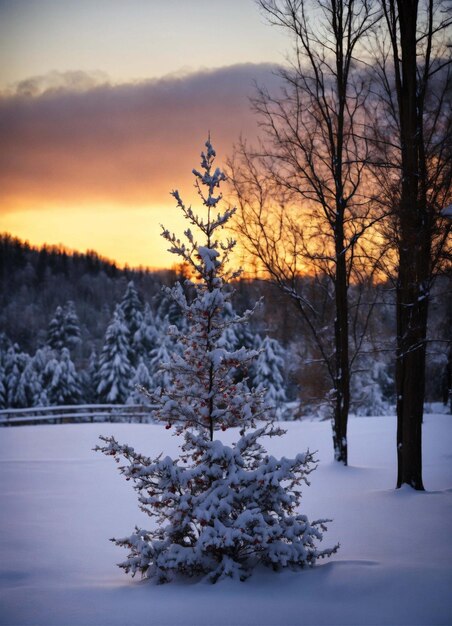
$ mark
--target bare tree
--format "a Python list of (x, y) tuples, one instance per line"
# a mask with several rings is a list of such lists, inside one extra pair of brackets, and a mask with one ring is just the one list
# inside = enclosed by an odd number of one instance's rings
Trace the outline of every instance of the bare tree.
[(450, 46), (447, 41), (447, 28), (452, 24), (451, 4), (440, 0), (380, 0), (384, 16), (374, 67), (379, 77), (378, 104), (380, 111), (375, 135), (380, 154), (380, 161), (377, 173), (380, 189), (380, 198), (391, 210), (389, 237), (395, 249), (395, 275), (397, 326), (396, 366), (398, 487), (407, 484), (418, 490), (423, 490), (422, 467), (422, 429), (425, 377), (427, 322), (432, 280), (447, 251), (450, 224), (440, 218), (440, 211), (450, 199), (452, 162), (451, 157), (451, 91), (452, 83)]
[[(350, 370), (356, 354), (350, 355), (349, 284), (363, 271), (364, 237), (375, 220), (372, 203), (366, 193), (366, 164), (370, 157), (369, 145), (364, 136), (364, 106), (370, 89), (357, 58), (365, 53), (360, 44), (381, 17), (371, 2), (364, 0), (260, 0), (259, 4), (271, 23), (285, 28), (293, 38), (294, 52), (290, 67), (281, 71), (283, 86), (281, 93), (274, 95), (261, 88), (254, 102), (264, 134), (259, 150), (251, 150), (242, 142), (238, 156), (229, 166), (241, 216), (240, 228), (243, 246), (259, 259), (268, 274), (294, 302), (311, 333), (331, 381), (333, 412), (333, 441), (336, 460), (347, 464), (347, 425), (350, 402)], [(313, 303), (303, 291), (308, 281), (299, 281), (302, 272), (310, 274), (324, 297)], [(327, 312), (334, 314), (334, 328), (331, 335), (324, 323)]]

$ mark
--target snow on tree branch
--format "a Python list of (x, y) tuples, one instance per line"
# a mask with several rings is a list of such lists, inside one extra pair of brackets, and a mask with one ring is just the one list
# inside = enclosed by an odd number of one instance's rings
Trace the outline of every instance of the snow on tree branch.
[[(302, 485), (309, 485), (308, 476), (315, 468), (314, 455), (309, 451), (292, 458), (275, 458), (267, 453), (261, 442), (262, 437), (282, 437), (285, 431), (273, 424), (274, 408), (264, 401), (264, 389), (248, 389), (246, 369), (260, 355), (257, 350), (227, 348), (224, 338), (227, 330), (247, 322), (252, 311), (237, 316), (230, 305), (231, 291), (226, 281), (231, 276), (224, 265), (235, 242), (219, 243), (215, 232), (227, 223), (234, 211), (228, 210), (214, 217), (210, 214), (222, 197), (213, 193), (226, 178), (219, 168), (213, 169), (214, 151), (209, 140), (201, 157), (201, 172), (194, 171), (207, 217), (200, 218), (184, 205), (177, 191), (173, 194), (181, 211), (204, 238), (202, 244), (196, 243), (191, 229), (186, 230), (187, 245), (166, 230), (161, 234), (172, 244), (171, 251), (190, 263), (198, 274), (197, 282), (186, 281), (193, 295), (188, 299), (179, 282), (170, 293), (186, 320), (184, 331), (172, 325), (167, 331), (180, 347), (163, 366), (168, 378), (165, 388), (144, 392), (155, 406), (154, 416), (182, 437), (179, 458), (160, 455), (153, 460), (111, 437), (101, 437), (103, 443), (95, 449), (115, 458), (124, 477), (134, 483), (141, 509), (157, 522), (153, 530), (136, 529), (132, 536), (112, 540), (118, 545), (129, 549), (128, 557), (120, 565), (126, 572), (165, 582), (180, 576), (202, 576), (213, 582), (225, 577), (236, 577), (244, 580), (259, 563), (277, 569), (290, 566), (313, 566), (317, 559), (332, 555), (339, 546), (320, 550), (316, 547), (328, 520), (309, 522), (307, 517), (299, 512)], [(214, 435), (231, 427), (237, 428), (237, 440), (229, 447)], [(237, 367), (245, 374), (241, 381), (234, 380)], [(257, 421), (264, 425), (256, 428)]]

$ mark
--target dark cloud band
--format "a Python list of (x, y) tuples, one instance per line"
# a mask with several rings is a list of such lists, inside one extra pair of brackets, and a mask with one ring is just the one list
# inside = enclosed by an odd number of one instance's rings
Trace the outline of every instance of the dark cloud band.
[(56, 204), (60, 202), (108, 202), (146, 204), (168, 198), (168, 192), (189, 174), (193, 165), (197, 163), (200, 148), (209, 130), (220, 154), (226, 155), (241, 133), (252, 139), (256, 135), (257, 123), (249, 102), (256, 84), (276, 85), (275, 66), (246, 64), (133, 84), (113, 85), (106, 83), (103, 76), (94, 76), (76, 72), (60, 81), (55, 75), (50, 79), (38, 81), (31, 79), (13, 94), (3, 94), (0, 98), (0, 140), (2, 147), (0, 183), (3, 210), (18, 201), (23, 205), (38, 200)]

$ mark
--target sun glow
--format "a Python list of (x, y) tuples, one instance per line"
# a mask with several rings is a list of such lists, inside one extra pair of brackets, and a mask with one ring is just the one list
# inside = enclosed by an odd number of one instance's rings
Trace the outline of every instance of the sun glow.
[(172, 267), (176, 260), (172, 254), (167, 251), (167, 245), (160, 235), (160, 224), (164, 223), (165, 227), (178, 233), (182, 232), (184, 224), (176, 208), (168, 203), (168, 206), (154, 206), (134, 208), (121, 206), (111, 207), (95, 205), (81, 208), (67, 207), (61, 210), (54, 208), (40, 207), (36, 210), (15, 210), (1, 216), (1, 230), (28, 241), (32, 245), (40, 246), (44, 244), (53, 245), (63, 244), (67, 248), (80, 251), (94, 250), (99, 254), (113, 260), (120, 266), (162, 268)]

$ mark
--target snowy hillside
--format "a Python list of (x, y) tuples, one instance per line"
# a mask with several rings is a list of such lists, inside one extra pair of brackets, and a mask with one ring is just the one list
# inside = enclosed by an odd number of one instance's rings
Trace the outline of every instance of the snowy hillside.
[(261, 569), (246, 582), (222, 581), (213, 586), (205, 583), (178, 583), (159, 586), (128, 578), (116, 565), (126, 554), (108, 541), (108, 537), (128, 535), (136, 524), (148, 522), (139, 511), (132, 487), (119, 475), (112, 460), (91, 451), (99, 434), (112, 434), (147, 454), (175, 453), (179, 440), (161, 426), (118, 424), (59, 425), (1, 429), (0, 442), (0, 624), (61, 626), (102, 625), (257, 625), (262, 626), (308, 624), (452, 624), (452, 420), (450, 415), (427, 415), (424, 427), (424, 477), (427, 493), (415, 492), (407, 488), (395, 492), (395, 417), (351, 418), (349, 429), (350, 465), (347, 469), (332, 462), (331, 428), (328, 422), (291, 422), (286, 437), (269, 442), (269, 448), (277, 455), (292, 455), (307, 448), (318, 450), (319, 468), (312, 476), (311, 487), (304, 489), (303, 510), (310, 518), (330, 516), (334, 520), (324, 538), (325, 547), (340, 541), (340, 552), (308, 571), (275, 573)]

